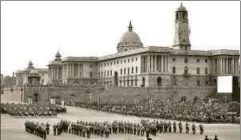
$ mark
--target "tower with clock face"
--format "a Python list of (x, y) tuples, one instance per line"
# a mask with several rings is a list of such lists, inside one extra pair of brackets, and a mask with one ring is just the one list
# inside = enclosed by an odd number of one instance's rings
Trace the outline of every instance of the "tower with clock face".
[(173, 49), (186, 50), (190, 50), (191, 48), (191, 46), (189, 38), (190, 31), (189, 26), (188, 17), (188, 13), (185, 7), (181, 4), (180, 6), (175, 13), (175, 36), (174, 40)]

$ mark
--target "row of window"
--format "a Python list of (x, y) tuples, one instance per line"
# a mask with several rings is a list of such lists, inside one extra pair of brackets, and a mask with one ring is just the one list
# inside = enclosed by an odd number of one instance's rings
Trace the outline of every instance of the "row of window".
[[(137, 65), (134, 69), (134, 67), (128, 68), (120, 69), (120, 75), (124, 75), (129, 74), (127, 75), (131, 74), (135, 74), (133, 73), (137, 74), (138, 72), (138, 68)], [(108, 71), (100, 72), (100, 77), (106, 77), (113, 76), (113, 74), (112, 70), (106, 70)]]
[[(184, 63), (188, 63), (188, 58), (185, 58), (184, 61)], [(176, 58), (172, 58), (173, 62), (177, 61), (176, 60)], [(200, 59), (197, 59), (196, 62), (199, 63), (200, 61)], [(209, 60), (205, 59), (205, 63), (209, 62), (207, 61)]]
[(130, 59), (130, 58), (122, 60), (117, 60), (113, 62), (108, 62), (101, 64), (99, 64), (99, 67), (111, 66), (117, 64), (119, 64), (120, 62), (120, 64), (128, 62), (126, 63), (130, 63), (130, 61), (134, 62), (135, 61), (133, 60), (138, 61), (138, 60), (137, 56), (135, 59), (133, 58)]
[[(188, 74), (189, 70), (189, 68), (188, 67), (184, 67), (184, 73), (187, 74)], [(172, 73), (175, 74), (176, 72), (176, 67), (173, 67), (172, 69)], [(196, 74), (200, 74), (200, 69), (199, 66), (196, 70)], [(205, 74), (208, 74), (208, 68), (205, 68)]]

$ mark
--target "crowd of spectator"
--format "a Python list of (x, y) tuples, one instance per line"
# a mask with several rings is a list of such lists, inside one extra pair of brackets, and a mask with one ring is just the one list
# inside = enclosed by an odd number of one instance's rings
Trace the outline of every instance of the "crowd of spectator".
[(4, 114), (8, 114), (12, 116), (56, 116), (58, 112), (59, 113), (66, 113), (66, 109), (67, 108), (56, 105), (48, 104), (41, 104), (35, 103), (37, 104), (32, 104), (14, 103), (1, 103), (0, 111)]
[(216, 102), (202, 100), (197, 98), (192, 101), (187, 101), (185, 97), (178, 100), (173, 100), (172, 98), (168, 98), (164, 100), (160, 100), (158, 99), (154, 101), (150, 99), (141, 100), (134, 104), (125, 104), (103, 103), (99, 103), (95, 102), (91, 103), (77, 102), (71, 104), (79, 107), (88, 108), (108, 112), (121, 114), (126, 115), (133, 115), (141, 117), (159, 118), (163, 119), (167, 119), (187, 121), (191, 121), (207, 123), (239, 123), (239, 112), (234, 115), (228, 115), (229, 109), (228, 105), (221, 102), (215, 101)]

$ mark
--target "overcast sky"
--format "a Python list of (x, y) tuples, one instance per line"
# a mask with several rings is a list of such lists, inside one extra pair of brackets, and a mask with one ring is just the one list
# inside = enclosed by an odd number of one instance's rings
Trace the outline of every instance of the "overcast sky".
[[(127, 31), (129, 20), (132, 20), (133, 30), (138, 33), (145, 47), (146, 46), (154, 45), (157, 46), (171, 46), (174, 38), (174, 12), (180, 6), (180, 1), (165, 2), (157, 1), (147, 2), (149, 1), (123, 2), (125, 1), (113, 2), (108, 1), (104, 2), (90, 1), (91, 2), (77, 1), (67, 2), (66, 1), (46, 2), (42, 1), (38, 2), (21, 2), (13, 1), (9, 2), (3, 1), (1, 5), (1, 72), (5, 75), (17, 70), (26, 68), (29, 61), (32, 60), (35, 67), (44, 68), (53, 59), (58, 49), (62, 56), (101, 56), (116, 53), (116, 48), (122, 34)], [(194, 2), (184, 1), (183, 4), (189, 12), (189, 20), (191, 31), (191, 39), (192, 49), (199, 50), (224, 49), (233, 49), (240, 50), (240, 2), (228, 2), (223, 1), (209, 2)]]

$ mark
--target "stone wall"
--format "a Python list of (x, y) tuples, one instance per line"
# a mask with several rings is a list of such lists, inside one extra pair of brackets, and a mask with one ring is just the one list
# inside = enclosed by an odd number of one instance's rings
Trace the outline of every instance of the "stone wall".
[(21, 88), (19, 87), (16, 87), (12, 88), (3, 88), (3, 94), (1, 94), (1, 101), (12, 101), (21, 102), (21, 97), (23, 92), (21, 92)]
[(93, 88), (87, 89), (89, 88), (67, 87), (25, 87), (24, 90), (24, 98), (26, 102), (28, 97), (34, 98), (34, 94), (38, 94), (39, 101), (49, 102), (49, 99), (55, 96), (59, 96), (60, 99), (65, 101), (72, 100), (78, 100), (82, 102), (98, 102), (100, 99), (100, 102), (105, 103), (109, 102), (120, 103), (134, 103), (139, 99), (144, 99), (151, 98), (154, 100), (158, 99), (158, 98), (162, 100), (166, 97), (173, 95), (174, 95), (174, 99), (180, 99), (181, 96), (186, 96), (188, 100), (192, 100), (194, 96), (199, 96), (200, 98), (204, 98), (211, 95), (216, 93), (216, 88), (214, 87), (191, 87), (193, 88), (187, 87), (166, 88), (162, 88), (130, 87), (110, 87), (106, 89), (108, 90), (102, 90), (99, 88)]

